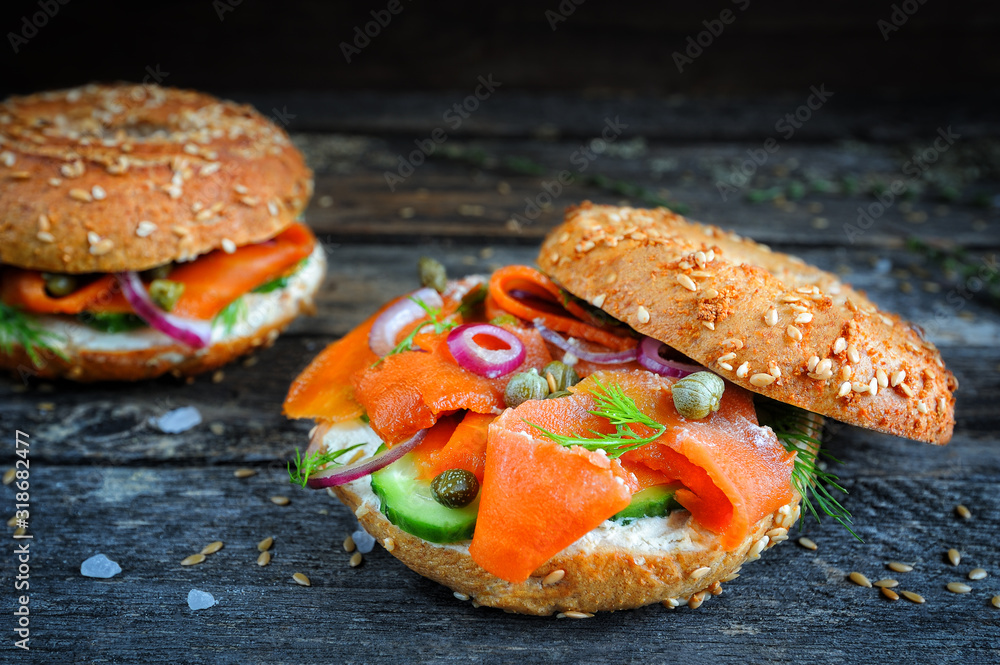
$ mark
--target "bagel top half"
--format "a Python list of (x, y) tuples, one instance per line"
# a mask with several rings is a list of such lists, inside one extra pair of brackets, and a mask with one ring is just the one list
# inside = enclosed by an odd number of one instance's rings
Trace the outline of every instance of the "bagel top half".
[(923, 338), (921, 329), (884, 310), (832, 274), (721, 229), (692, 222), (665, 209), (637, 209), (585, 204), (569, 209), (564, 223), (546, 237), (537, 260), (542, 270), (572, 294), (593, 304), (641, 333), (660, 340), (744, 389), (847, 423), (929, 443), (947, 444), (953, 433), (956, 379), (945, 367), (936, 346)]
[(284, 131), (250, 107), (220, 100), (205, 93), (146, 85), (93, 85), (8, 99), (0, 105), (0, 263), (28, 269), (64, 273), (100, 273), (147, 269), (174, 261), (189, 260), (215, 249), (250, 244), (270, 239), (294, 222), (304, 209), (312, 193), (312, 174)]

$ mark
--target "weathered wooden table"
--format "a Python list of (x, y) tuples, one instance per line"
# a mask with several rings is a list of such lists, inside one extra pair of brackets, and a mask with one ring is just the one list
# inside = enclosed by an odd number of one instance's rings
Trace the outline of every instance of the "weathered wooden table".
[[(802, 130), (811, 143), (783, 143), (738, 193), (722, 201), (716, 184), (762, 145), (785, 101), (739, 109), (674, 105), (521, 99), (475, 116), (391, 193), (384, 176), (441, 122), (440, 113), (458, 99), (352, 99), (364, 113), (302, 100), (285, 103), (303, 119), (290, 127), (317, 172), (317, 193), (308, 217), (326, 246), (331, 266), (316, 317), (300, 320), (274, 346), (227, 368), (218, 383), (206, 375), (189, 384), (168, 378), (140, 385), (72, 385), (0, 380), (0, 460), (12, 465), (16, 429), (31, 435), (30, 653), (14, 648), (12, 600), (6, 600), (1, 661), (125, 663), (368, 662), (758, 662), (875, 663), (897, 658), (912, 662), (1000, 663), (1000, 611), (989, 603), (1000, 591), (1000, 314), (977, 278), (950, 275), (904, 242), (910, 236), (969, 247), (967, 262), (989, 281), (998, 268), (986, 258), (998, 247), (998, 151), (982, 124), (954, 129), (964, 136), (941, 153), (919, 182), (902, 173), (908, 156), (932, 146), (940, 118), (833, 114)], [(380, 302), (415, 286), (415, 260), (422, 254), (438, 257), (455, 275), (533, 259), (537, 242), (567, 204), (584, 199), (637, 204), (655, 197), (684, 204), (693, 218), (724, 225), (841, 274), (881, 304), (924, 326), (959, 380), (956, 435), (948, 447), (935, 447), (834, 424), (827, 433), (863, 544), (853, 541), (837, 524), (805, 522), (805, 533), (819, 545), (815, 552), (789, 541), (773, 549), (698, 610), (652, 607), (576, 621), (511, 615), (456, 600), (448, 590), (416, 576), (378, 547), (353, 569), (341, 542), (357, 525), (351, 514), (325, 494), (289, 485), (284, 463), (305, 440), (310, 423), (284, 420), (279, 408), (289, 383), (316, 352), (366, 317)], [(561, 169), (577, 170), (572, 157), (617, 114), (634, 125), (609, 145), (594, 145), (585, 176), (545, 201), (545, 186)], [(852, 243), (844, 229), (896, 178), (920, 191), (911, 199), (898, 198)], [(893, 576), (927, 602), (894, 601), (845, 580), (852, 570), (876, 579)], [(149, 419), (186, 404), (198, 407), (205, 422), (184, 434), (163, 435)], [(124, 572), (109, 580), (83, 578), (80, 562), (99, 551), (120, 563)], [(14, 539), (0, 553), (0, 583), (6, 599), (16, 598)], [(950, 594), (944, 587), (979, 566), (990, 573), (966, 595)], [(185, 600), (192, 587), (212, 592), (219, 605), (193, 613)], [(179, 561), (217, 539), (226, 545), (198, 566), (182, 567)], [(273, 559), (267, 568), (256, 565), (258, 540), (274, 536)], [(863, 124), (877, 142), (838, 142)], [(0, 489), (4, 515), (14, 512), (13, 488)], [(913, 565), (908, 574), (887, 571), (889, 560)], [(310, 589), (292, 582), (295, 571), (309, 575)], [(963, 553), (958, 567), (945, 558), (950, 547)], [(252, 478), (233, 477), (240, 466), (258, 470)], [(956, 516), (957, 503), (970, 507), (971, 520)], [(287, 507), (269, 501), (275, 494), (291, 497)], [(265, 110), (283, 100), (259, 100)]]

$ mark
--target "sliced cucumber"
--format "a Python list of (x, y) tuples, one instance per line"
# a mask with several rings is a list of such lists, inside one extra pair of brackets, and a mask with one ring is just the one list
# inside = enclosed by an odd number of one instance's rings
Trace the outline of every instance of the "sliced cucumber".
[(480, 499), (479, 495), (467, 506), (456, 509), (448, 508), (436, 501), (431, 492), (431, 483), (419, 477), (417, 464), (412, 453), (408, 453), (395, 462), (371, 474), (371, 486), (381, 503), (381, 510), (391, 523), (410, 534), (434, 543), (447, 543), (471, 539), (474, 531)]
[(621, 522), (626, 522), (645, 517), (660, 517), (667, 516), (673, 510), (682, 507), (675, 501), (675, 491), (683, 486), (678, 483), (650, 487), (635, 493), (632, 497), (630, 505), (615, 515), (610, 519)]

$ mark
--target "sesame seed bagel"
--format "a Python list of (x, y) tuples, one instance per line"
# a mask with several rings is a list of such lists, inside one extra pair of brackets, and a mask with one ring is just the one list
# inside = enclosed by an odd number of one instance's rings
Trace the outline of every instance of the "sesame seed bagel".
[(78, 273), (142, 270), (174, 261), (188, 260), (217, 248), (247, 245), (269, 239), (290, 225), (304, 209), (312, 192), (312, 174), (284, 131), (248, 106), (222, 101), (204, 93), (145, 85), (88, 85), (87, 87), (9, 98), (0, 105), (0, 263), (49, 272)]
[(324, 278), (326, 266), (325, 251), (318, 245), (304, 267), (290, 277), (286, 286), (267, 293), (250, 293), (243, 295), (247, 313), (230, 329), (215, 325), (210, 346), (196, 350), (174, 341), (162, 333), (148, 328), (127, 332), (101, 333), (73, 320), (58, 316), (35, 316), (35, 321), (46, 331), (56, 337), (51, 342), (52, 350), (38, 348), (39, 363), (34, 362), (24, 348), (15, 344), (8, 353), (0, 349), (0, 369), (10, 370), (24, 380), (31, 376), (42, 378), (67, 378), (79, 382), (147, 380), (169, 373), (177, 377), (192, 376), (215, 369), (255, 349), (272, 345), (283, 330), (300, 314), (314, 312), (314, 297)]
[(921, 330), (894, 314), (882, 311), (863, 294), (840, 282), (836, 276), (719, 228), (692, 222), (665, 209), (648, 210), (585, 204), (568, 209), (565, 221), (546, 237), (537, 260), (541, 269), (572, 294), (595, 305), (641, 333), (656, 338), (747, 390), (844, 422), (929, 443), (944, 444), (950, 440), (954, 425), (954, 393), (958, 382), (945, 367), (935, 346), (922, 338)]
[[(367, 532), (400, 561), (419, 574), (444, 585), (478, 604), (531, 615), (624, 610), (659, 602), (671, 607), (686, 604), (695, 609), (709, 594), (721, 592), (721, 583), (729, 581), (745, 562), (757, 560), (762, 551), (786, 539), (788, 531), (800, 515), (799, 496), (793, 490), (794, 500), (751, 525), (749, 535), (735, 548), (727, 551), (719, 544), (719, 537), (695, 524), (686, 510), (673, 511), (669, 518), (643, 518), (626, 526), (609, 520), (549, 560), (525, 582), (513, 584), (486, 572), (470, 558), (468, 541), (450, 544), (434, 544), (396, 528), (380, 510), (380, 501), (372, 491), (367, 477), (330, 489), (330, 493), (352, 509)], [(365, 440), (365, 453), (372, 455), (380, 442), (367, 426), (359, 422), (334, 425), (324, 438), (328, 451)]]

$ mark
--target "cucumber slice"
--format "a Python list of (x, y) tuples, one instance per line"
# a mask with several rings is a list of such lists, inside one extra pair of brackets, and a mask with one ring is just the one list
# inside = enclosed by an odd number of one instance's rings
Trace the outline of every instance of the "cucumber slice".
[(626, 522), (645, 517), (665, 517), (673, 510), (682, 507), (676, 501), (674, 496), (677, 489), (683, 486), (678, 483), (674, 483), (650, 487), (635, 493), (632, 497), (630, 505), (610, 518), (615, 521)]
[(431, 492), (430, 482), (419, 478), (417, 465), (413, 453), (407, 453), (397, 461), (371, 474), (371, 486), (381, 503), (381, 510), (393, 525), (413, 535), (434, 543), (448, 543), (471, 539), (474, 531), (480, 499), (479, 495), (470, 505), (457, 509), (448, 508), (436, 501)]

